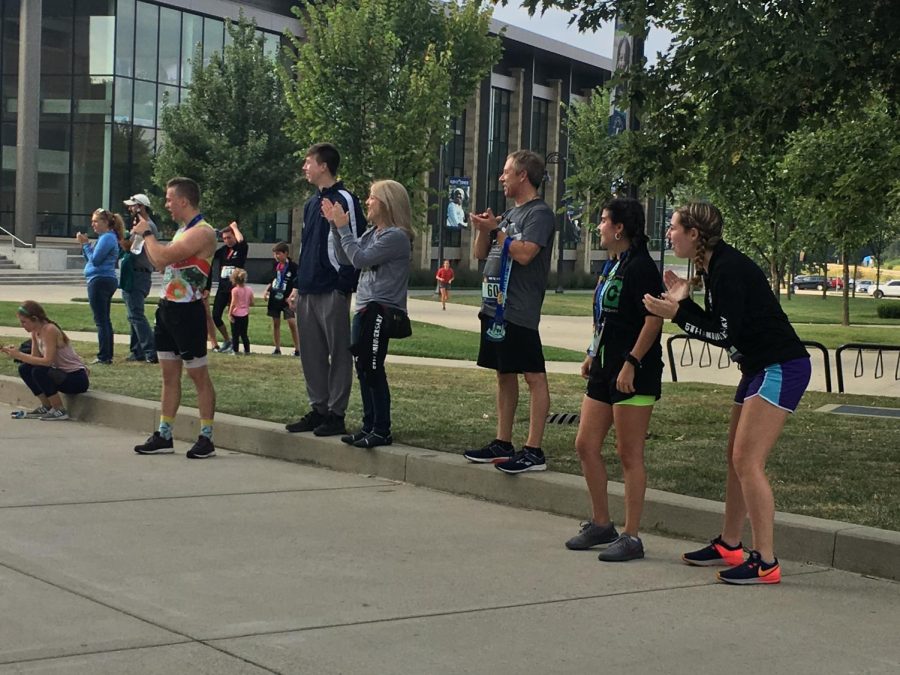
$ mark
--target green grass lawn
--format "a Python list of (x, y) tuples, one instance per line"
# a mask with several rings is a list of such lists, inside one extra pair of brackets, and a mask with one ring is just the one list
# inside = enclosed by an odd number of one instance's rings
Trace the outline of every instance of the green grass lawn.
[[(830, 415), (813, 411), (828, 402), (898, 407), (897, 399), (809, 392), (790, 421), (768, 464), (778, 510), (900, 531), (900, 452), (898, 420)], [(664, 384), (664, 394), (653, 415), (646, 455), (649, 487), (721, 501), (724, 497), (725, 464), (724, 451), (733, 387), (688, 383)], [(402, 443), (452, 453), (482, 445), (495, 435), (494, 374), (486, 371), (388, 365), (392, 394), (395, 438)], [(211, 354), (211, 368), (220, 411), (282, 423), (297, 419), (308, 408), (298, 360), (257, 355), (246, 357)], [(160, 391), (159, 367), (119, 362), (111, 366), (92, 369), (92, 389), (157, 401)], [(581, 470), (574, 449), (575, 426), (550, 426), (543, 441), (551, 469), (576, 474)], [(580, 377), (550, 374), (551, 412), (578, 412), (584, 388)], [(513, 440), (520, 444), (527, 432), (528, 391), (523, 386)], [(605, 450), (612, 480), (621, 480), (621, 469), (609, 440)], [(347, 420), (354, 426), (361, 414), (355, 383)], [(15, 375), (14, 364), (8, 358), (0, 358), (0, 374)], [(94, 353), (97, 345), (80, 341), (75, 348), (84, 356)], [(196, 406), (193, 388), (184, 386), (184, 404)], [(277, 396), (272, 393), (275, 378), (279, 383)]]
[[(476, 361), (479, 343), (478, 338), (473, 332), (446, 328), (436, 325), (413, 321), (413, 335), (407, 339), (391, 341), (391, 354)], [(88, 303), (48, 303), (43, 306), (50, 317), (66, 330), (95, 332), (96, 330)], [(252, 307), (248, 331), (251, 344), (260, 345), (273, 345), (271, 318), (267, 317), (265, 307)], [(584, 356), (582, 352), (554, 347), (544, 347), (545, 359), (553, 361), (581, 362)], [(114, 332), (118, 334), (129, 334), (130, 330), (123, 303), (112, 303), (111, 316)], [(16, 326), (17, 322), (15, 314), (18, 302), (0, 302), (0, 325)], [(288, 352), (292, 349), (292, 340), (286, 323), (282, 320), (282, 350)], [(148, 304), (146, 310), (152, 326), (155, 306)], [(117, 354), (121, 355), (125, 353), (123, 345), (116, 345)]]

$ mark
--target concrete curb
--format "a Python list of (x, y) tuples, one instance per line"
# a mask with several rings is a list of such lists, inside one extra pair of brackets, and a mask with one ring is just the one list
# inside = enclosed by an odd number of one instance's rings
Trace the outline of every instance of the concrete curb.
[[(503, 504), (583, 519), (590, 505), (582, 477), (552, 472), (511, 477), (494, 470), (492, 466), (469, 464), (456, 455), (400, 445), (364, 451), (345, 445), (336, 438), (318, 438), (309, 434), (295, 435), (287, 433), (280, 424), (218, 413), (216, 419), (216, 444), (224, 448), (282, 460), (311, 464), (339, 471), (376, 476)], [(835, 521), (777, 512), (775, 533), (779, 555), (787, 559), (824, 565), (843, 570), (900, 581), (900, 533)], [(724, 506), (719, 502), (648, 489), (643, 519), (645, 529), (696, 540), (705, 540), (719, 531)], [(141, 438), (158, 423), (159, 403), (99, 392), (90, 392), (67, 398), (70, 414), (79, 421), (97, 423), (135, 431)], [(19, 379), (0, 375), (0, 401), (13, 405), (32, 406), (35, 398)], [(193, 441), (198, 433), (197, 410), (184, 408), (176, 428), (178, 440)], [(614, 520), (623, 521), (623, 485), (609, 483), (610, 507)]]

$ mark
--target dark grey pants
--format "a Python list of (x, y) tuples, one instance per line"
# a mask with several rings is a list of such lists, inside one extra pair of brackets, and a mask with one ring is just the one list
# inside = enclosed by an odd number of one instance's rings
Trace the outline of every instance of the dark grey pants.
[(298, 296), (296, 311), (300, 340), (300, 354), (310, 406), (322, 415), (330, 412), (344, 417), (351, 391), (353, 366), (350, 350), (350, 295), (334, 291), (326, 294), (302, 294)]

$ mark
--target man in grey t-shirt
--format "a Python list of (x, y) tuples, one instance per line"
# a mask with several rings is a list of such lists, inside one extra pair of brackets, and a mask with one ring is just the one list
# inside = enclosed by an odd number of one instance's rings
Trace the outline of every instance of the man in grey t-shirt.
[[(470, 220), (476, 229), (475, 254), (478, 259), (485, 259), (481, 313), (481, 340), (477, 365), (495, 370), (497, 374), (497, 437), (483, 448), (466, 451), (464, 455), (470, 462), (493, 463), (504, 473), (545, 470), (546, 464), (541, 447), (546, 417), (549, 410), (549, 392), (538, 326), (549, 273), (555, 222), (555, 214), (537, 193), (544, 176), (544, 161), (532, 151), (520, 150), (509, 155), (500, 179), (505, 196), (514, 201), (516, 206), (497, 218), (490, 209), (480, 214), (470, 214)], [(529, 434), (523, 449), (516, 454), (512, 441), (512, 430), (518, 399), (520, 372), (530, 389)]]

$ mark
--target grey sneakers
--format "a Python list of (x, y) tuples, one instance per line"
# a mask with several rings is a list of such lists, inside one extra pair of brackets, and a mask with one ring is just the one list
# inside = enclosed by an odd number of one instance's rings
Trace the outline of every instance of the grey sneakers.
[(582, 528), (580, 532), (565, 543), (566, 547), (571, 550), (586, 550), (594, 546), (611, 543), (618, 539), (619, 535), (612, 522), (604, 526), (595, 525), (591, 520), (582, 524)]
[(598, 560), (605, 562), (622, 562), (637, 559), (641, 559), (645, 556), (641, 538), (623, 534), (606, 549), (599, 554)]

